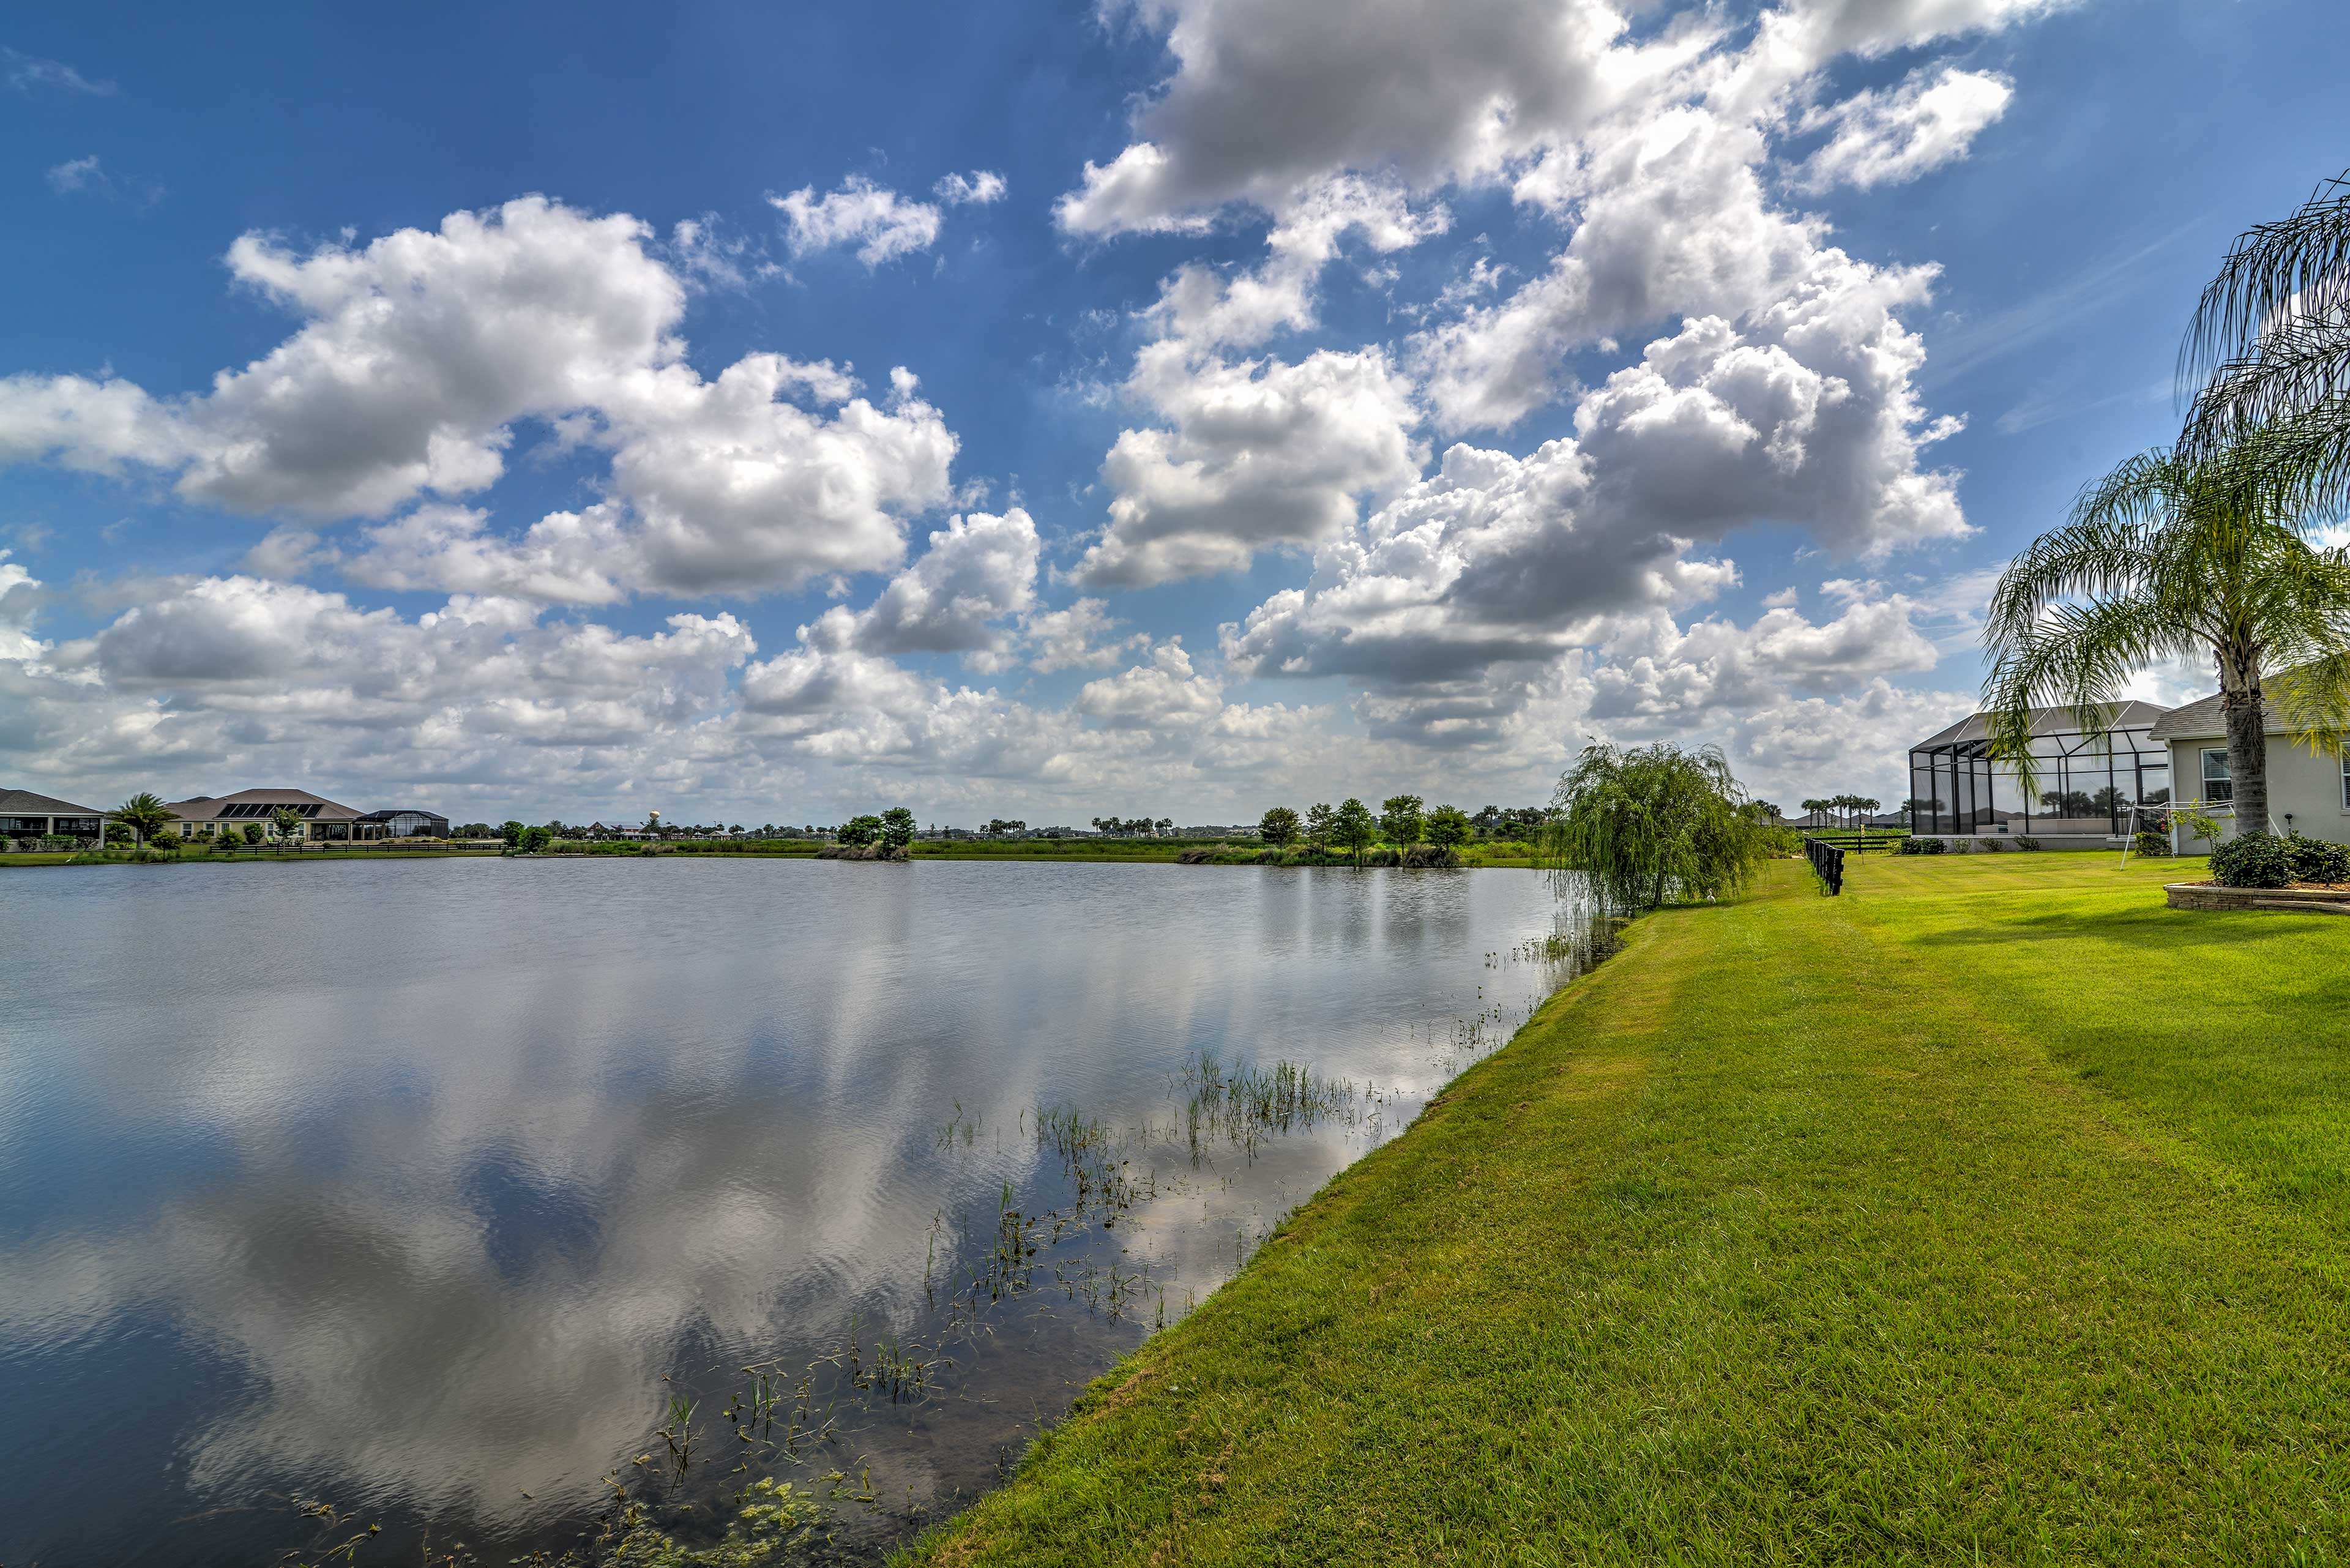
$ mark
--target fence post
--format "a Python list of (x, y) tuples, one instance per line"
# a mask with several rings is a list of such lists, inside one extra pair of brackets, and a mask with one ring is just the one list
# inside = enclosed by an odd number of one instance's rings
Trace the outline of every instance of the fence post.
[(1832, 897), (1840, 895), (1844, 871), (1845, 852), (1842, 848), (1806, 835), (1804, 839), (1807, 859), (1823, 884), (1825, 895)]

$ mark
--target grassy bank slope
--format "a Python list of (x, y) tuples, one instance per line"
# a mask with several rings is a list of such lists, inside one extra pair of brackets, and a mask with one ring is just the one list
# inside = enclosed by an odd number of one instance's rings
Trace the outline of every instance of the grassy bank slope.
[(2328, 1562), (2350, 1552), (2350, 1388), (2342, 1246), (2350, 1229), (2350, 922), (2303, 915), (2196, 916), (2164, 909), (2158, 884), (2181, 868), (2046, 855), (1855, 862), (1845, 898), (1822, 900), (1793, 864), (1743, 903), (1646, 918), (1619, 958), (1549, 1004), (1510, 1048), (1467, 1075), (1407, 1135), (1342, 1176), (1224, 1290), (1095, 1387), (1017, 1476), (912, 1554), (927, 1563), (1189, 1563)]

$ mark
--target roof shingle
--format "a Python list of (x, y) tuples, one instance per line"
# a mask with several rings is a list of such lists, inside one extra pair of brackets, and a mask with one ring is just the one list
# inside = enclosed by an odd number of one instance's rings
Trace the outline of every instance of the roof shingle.
[(99, 809), (77, 805), (34, 792), (17, 789), (0, 789), (0, 815), (53, 815), (96, 816), (104, 815)]

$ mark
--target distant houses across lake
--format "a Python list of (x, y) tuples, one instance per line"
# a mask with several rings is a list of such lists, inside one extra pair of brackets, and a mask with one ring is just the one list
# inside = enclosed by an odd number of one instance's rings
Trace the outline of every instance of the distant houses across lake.
[(102, 811), (34, 792), (18, 789), (0, 789), (0, 837), (37, 839), (47, 837), (96, 838), (101, 833)]
[(358, 842), (405, 837), (447, 837), (449, 819), (436, 813), (407, 808), (364, 812), (301, 789), (254, 788), (222, 796), (197, 796), (166, 805), (183, 836), (212, 836), (224, 827), (240, 831), (250, 823), (271, 832), (278, 812), (290, 809), (300, 821), (287, 836), (300, 841)]
[[(283, 842), (337, 843), (375, 842), (410, 838), (446, 839), (450, 834), (449, 818), (436, 812), (410, 806), (362, 811), (307, 791), (287, 788), (253, 788), (220, 796), (198, 795), (163, 805), (170, 832), (198, 840), (231, 836)], [(84, 848), (99, 842), (114, 812), (21, 789), (0, 788), (0, 847)], [(291, 812), (291, 825), (280, 826), (279, 812)]]

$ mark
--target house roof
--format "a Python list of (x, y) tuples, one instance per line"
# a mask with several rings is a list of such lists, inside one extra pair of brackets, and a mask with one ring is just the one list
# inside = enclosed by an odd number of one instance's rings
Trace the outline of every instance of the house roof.
[[(2223, 738), (2226, 731), (2221, 694), (2216, 693), (2170, 711), (2152, 732), (2153, 740)], [(2264, 694), (2262, 705), (2263, 732), (2268, 733), (2288, 733), (2292, 727), (2282, 715), (2274, 698)]]
[[(1980, 711), (1917, 743), (1913, 750), (1989, 739), (1989, 715)], [(2031, 709), (2032, 732), (2034, 736), (2080, 734), (2085, 732), (2073, 708), (2063, 706)], [(2131, 699), (2116, 705), (2107, 731), (2137, 729), (2158, 726), (2167, 711), (2158, 704)]]
[(17, 789), (0, 789), (0, 815), (44, 815), (99, 816), (104, 815), (98, 809), (77, 805), (34, 792)]
[(311, 821), (356, 821), (362, 815), (351, 808), (303, 790), (258, 787), (219, 797), (195, 796), (166, 807), (182, 821), (211, 822), (226, 818), (265, 820), (278, 807), (291, 807)]

